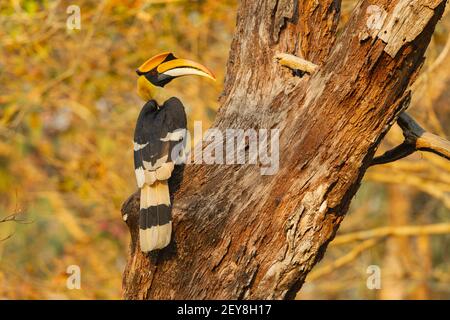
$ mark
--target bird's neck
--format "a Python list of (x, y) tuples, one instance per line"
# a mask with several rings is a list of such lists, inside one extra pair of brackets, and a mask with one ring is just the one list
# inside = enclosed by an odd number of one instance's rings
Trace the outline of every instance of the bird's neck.
[(138, 79), (137, 84), (137, 92), (141, 99), (145, 101), (155, 100), (158, 98), (159, 92), (158, 88), (150, 83), (144, 76), (140, 76)]

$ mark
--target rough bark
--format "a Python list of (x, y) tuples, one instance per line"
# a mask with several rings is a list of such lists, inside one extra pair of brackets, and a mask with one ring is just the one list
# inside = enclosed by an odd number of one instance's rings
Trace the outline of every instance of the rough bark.
[[(240, 3), (236, 31), (231, 48), (222, 103), (215, 124), (216, 128), (280, 128), (280, 171), (274, 176), (261, 176), (259, 166), (187, 165), (182, 183), (174, 195), (174, 242), (168, 248), (147, 257), (140, 253), (137, 235), (138, 194), (133, 195), (124, 205), (122, 214), (127, 214), (132, 240), (130, 255), (123, 279), (124, 299), (280, 299), (293, 298), (310, 270), (321, 258), (339, 226), (381, 139), (400, 113), (399, 101), (422, 65), (425, 51), (435, 26), (445, 7), (445, 1), (403, 1), (376, 0), (360, 2), (339, 38), (335, 43), (340, 1), (245, 0)], [(278, 65), (274, 58), (280, 52), (291, 53), (321, 66), (316, 73), (299, 78)], [(394, 14), (404, 23), (410, 23), (425, 7), (433, 13), (421, 18), (420, 28), (412, 30), (396, 27)], [(381, 39), (380, 31), (394, 32), (398, 34)], [(400, 46), (397, 42), (400, 32), (406, 33)], [(409, 10), (405, 2), (413, 4), (416, 10)]]

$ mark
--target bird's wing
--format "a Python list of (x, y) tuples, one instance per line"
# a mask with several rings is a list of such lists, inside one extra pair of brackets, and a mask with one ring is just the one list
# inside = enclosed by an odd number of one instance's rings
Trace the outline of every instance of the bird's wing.
[(186, 131), (186, 117), (183, 105), (177, 98), (171, 98), (165, 102), (163, 107), (159, 108), (156, 107), (156, 102), (148, 103), (144, 107), (139, 116), (135, 131), (134, 148), (135, 169), (138, 187), (140, 188), (146, 183), (151, 184), (157, 180), (165, 180), (169, 179), (174, 167), (174, 162), (172, 158), (173, 150), (183, 141)]
[(183, 105), (179, 99), (173, 97), (166, 101), (163, 109), (165, 113), (166, 123), (166, 128), (167, 134), (162, 140), (169, 143), (168, 148), (169, 152), (168, 157), (168, 162), (176, 163), (182, 155), (182, 153), (184, 150), (184, 144), (187, 132), (187, 121), (186, 116), (185, 109)]

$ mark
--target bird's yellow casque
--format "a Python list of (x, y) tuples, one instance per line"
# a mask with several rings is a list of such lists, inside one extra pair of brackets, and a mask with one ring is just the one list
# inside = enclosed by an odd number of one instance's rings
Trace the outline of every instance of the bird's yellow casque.
[(135, 129), (134, 142), (134, 152), (135, 172), (138, 186), (141, 190), (139, 219), (140, 233), (140, 247), (143, 252), (148, 252), (166, 247), (170, 243), (172, 231), (171, 204), (169, 189), (169, 181), (174, 170), (182, 170), (182, 166), (176, 166), (178, 156), (174, 150), (180, 150), (179, 145), (184, 142), (187, 124), (185, 111), (181, 101), (173, 97), (167, 100), (161, 106), (155, 99), (158, 86), (163, 87), (175, 78), (190, 75), (196, 75), (215, 80), (213, 73), (206, 67), (196, 62), (190, 60), (177, 58), (173, 53), (167, 52), (155, 56), (144, 62), (136, 71), (138, 75), (137, 88), (138, 95), (146, 102), (140, 113)]

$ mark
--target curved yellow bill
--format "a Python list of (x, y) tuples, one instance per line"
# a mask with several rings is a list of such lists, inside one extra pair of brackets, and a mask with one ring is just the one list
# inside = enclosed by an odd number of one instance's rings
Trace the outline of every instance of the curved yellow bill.
[(216, 81), (214, 74), (206, 67), (199, 63), (190, 60), (184, 59), (175, 59), (160, 64), (157, 68), (158, 73), (163, 74), (174, 77), (179, 77), (189, 75), (197, 75), (209, 78)]

